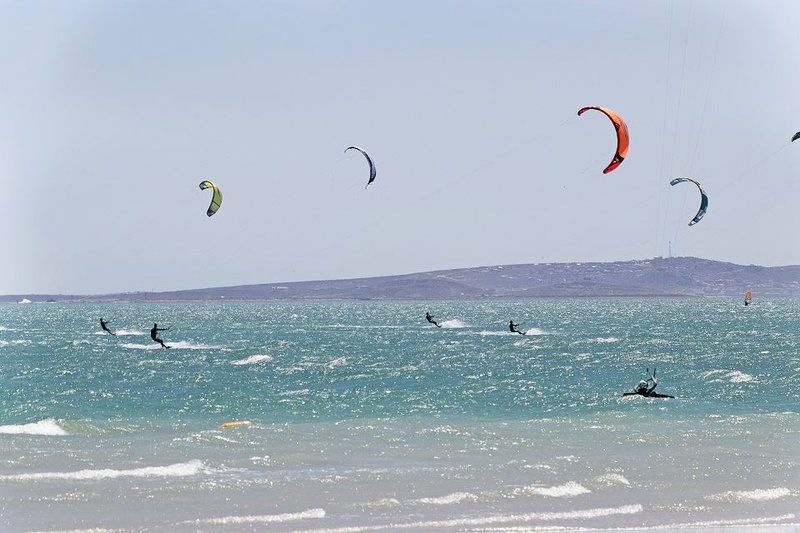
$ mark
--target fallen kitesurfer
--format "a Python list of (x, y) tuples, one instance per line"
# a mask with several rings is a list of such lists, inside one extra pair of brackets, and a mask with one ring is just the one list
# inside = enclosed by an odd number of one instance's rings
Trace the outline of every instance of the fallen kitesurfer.
[(674, 396), (664, 394), (656, 393), (655, 388), (657, 387), (656, 370), (654, 369), (652, 376), (650, 376), (645, 380), (640, 380), (634, 392), (627, 392), (622, 395), (625, 396), (639, 395), (650, 398), (674, 398)]

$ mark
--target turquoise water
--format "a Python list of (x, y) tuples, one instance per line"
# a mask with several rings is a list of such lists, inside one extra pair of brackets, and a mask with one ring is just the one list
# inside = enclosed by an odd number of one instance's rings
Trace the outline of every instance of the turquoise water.
[[(673, 524), (793, 524), (800, 501), (799, 425), (800, 300), (760, 300), (746, 309), (740, 301), (717, 299), (555, 299), (545, 300), (461, 302), (369, 302), (8, 305), (0, 307), (0, 481), (5, 529), (88, 527), (152, 528), (168, 530), (282, 528), (465, 529), (514, 526), (651, 527)], [(620, 397), (644, 376), (645, 367), (658, 367), (659, 391), (677, 396), (676, 401)], [(162, 350), (148, 338), (153, 321), (173, 328), (161, 335), (173, 349)], [(251, 424), (228, 430), (215, 429), (221, 422), (246, 419)], [(529, 332), (525, 336), (509, 333), (506, 324), (512, 318)], [(446, 326), (438, 330), (423, 321), (428, 309)], [(108, 320), (117, 337), (100, 332), (98, 318)]]

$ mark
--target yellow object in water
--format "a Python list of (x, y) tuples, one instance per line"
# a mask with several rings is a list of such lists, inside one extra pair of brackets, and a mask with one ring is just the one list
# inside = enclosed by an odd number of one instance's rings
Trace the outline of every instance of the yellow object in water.
[(228, 421), (230, 422), (225, 422), (219, 425), (217, 429), (225, 429), (244, 425), (248, 425), (252, 422), (248, 421)]

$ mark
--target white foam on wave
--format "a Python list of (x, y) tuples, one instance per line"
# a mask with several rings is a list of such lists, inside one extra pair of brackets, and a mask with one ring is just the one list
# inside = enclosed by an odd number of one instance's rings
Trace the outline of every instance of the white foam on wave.
[(26, 340), (12, 340), (10, 341), (0, 340), (0, 347), (10, 346), (21, 345), (26, 345), (30, 344), (30, 341)]
[(744, 502), (753, 501), (757, 502), (773, 500), (789, 497), (792, 493), (790, 489), (783, 487), (768, 489), (759, 489), (747, 491), (728, 491), (723, 493), (707, 496), (706, 499), (714, 501), (731, 502)]
[(0, 426), (0, 434), (13, 434), (30, 435), (53, 436), (63, 436), (68, 434), (64, 429), (60, 427), (55, 419), (46, 419), (38, 422), (18, 425), (4, 425)]
[(769, 517), (734, 519), (730, 519), (701, 521), (686, 523), (676, 523), (651, 526), (643, 526), (614, 528), (615, 531), (637, 531), (660, 530), (697, 529), (704, 528), (710, 528), (772, 524), (789, 525), (795, 526), (798, 524), (789, 524), (785, 522), (796, 518), (795, 514), (790, 513), (782, 515)]
[(183, 524), (210, 525), (222, 525), (245, 524), (260, 523), (264, 524), (269, 523), (280, 523), (310, 519), (320, 519), (326, 516), (324, 509), (318, 508), (299, 512), (268, 515), (254, 515), (230, 516), (214, 518), (200, 519), (180, 523)]
[(712, 383), (716, 383), (726, 381), (733, 383), (747, 383), (755, 381), (755, 377), (749, 374), (736, 370), (717, 369), (708, 371), (701, 374), (702, 378), (707, 380)]
[(438, 528), (460, 528), (476, 526), (487, 526), (495, 524), (516, 523), (562, 520), (589, 519), (620, 515), (638, 514), (644, 510), (641, 504), (633, 504), (611, 508), (598, 508), (573, 511), (549, 512), (536, 512), (524, 514), (497, 515), (469, 518), (460, 518), (443, 520), (425, 521), (357, 526), (311, 530), (306, 530), (306, 533), (358, 533), (367, 531), (413, 529), (423, 530)]
[(379, 508), (384, 507), (394, 507), (400, 505), (400, 501), (395, 498), (382, 498), (375, 501), (364, 503), (359, 506), (367, 508), (375, 507)]
[(622, 475), (617, 473), (607, 473), (594, 478), (594, 481), (598, 484), (605, 486), (624, 485), (629, 486), (630, 484), (629, 480)]
[[(519, 336), (519, 333), (512, 332), (508, 330), (503, 331), (491, 330), (484, 330), (477, 332), (478, 335), (485, 336)], [(546, 335), (546, 332), (538, 328), (531, 328), (523, 332), (523, 336), (537, 336)]]
[(273, 359), (272, 356), (264, 354), (256, 354), (258, 355), (253, 355), (244, 359), (237, 360), (232, 362), (231, 364), (236, 365), (247, 365), (265, 361), (269, 361)]
[[(187, 349), (191, 350), (212, 349), (219, 349), (223, 346), (215, 345), (196, 344), (188, 341), (169, 341), (164, 341), (166, 345), (173, 349)], [(125, 343), (120, 344), (121, 347), (130, 349), (149, 350), (155, 350), (164, 349), (157, 343), (154, 342), (150, 344)]]
[(439, 323), (439, 324), (442, 329), (457, 329), (469, 327), (466, 323), (458, 319), (452, 319), (450, 320), (443, 321)]
[(620, 341), (621, 339), (614, 337), (598, 337), (594, 339), (593, 338), (592, 342), (601, 343), (615, 343)]
[(90, 469), (68, 472), (43, 472), (7, 475), (0, 475), (0, 481), (29, 481), (62, 480), (92, 481), (121, 478), (174, 477), (187, 477), (211, 471), (199, 460), (191, 460), (184, 463), (180, 463), (164, 466), (145, 467), (125, 470), (109, 469)]
[(4, 331), (13, 332), (20, 331), (19, 329), (6, 327), (7, 326), (0, 326), (0, 331)]
[(514, 489), (513, 493), (515, 496), (522, 495), (537, 495), (549, 497), (572, 497), (592, 492), (577, 482), (569, 481), (567, 483), (550, 487), (529, 486)]
[(327, 368), (332, 369), (338, 366), (346, 365), (347, 362), (346, 357), (339, 357), (334, 359), (333, 359), (326, 364)]
[(147, 333), (141, 330), (133, 329), (123, 329), (125, 328), (114, 331), (117, 336), (137, 336), (144, 335)]
[(439, 497), (435, 497), (421, 498), (413, 501), (419, 503), (433, 505), (449, 505), (459, 503), (466, 501), (474, 502), (478, 500), (478, 497), (474, 494), (467, 492), (458, 492)]

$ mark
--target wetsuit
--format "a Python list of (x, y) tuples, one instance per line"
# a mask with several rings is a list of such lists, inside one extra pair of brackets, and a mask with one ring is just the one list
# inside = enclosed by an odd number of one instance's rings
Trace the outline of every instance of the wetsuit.
[(509, 323), (509, 330), (513, 333), (517, 333), (525, 336), (525, 332), (519, 330), (518, 328), (518, 324), (514, 324), (512, 319)]
[(102, 318), (100, 319), (101, 329), (105, 331), (113, 336), (115, 333), (110, 330), (107, 326), (107, 324)]
[(426, 312), (426, 320), (430, 323), (434, 325), (438, 328), (442, 328), (441, 327), (437, 322), (433, 320), (433, 316), (428, 312)]
[(171, 328), (157, 328), (157, 324), (154, 324), (154, 327), (150, 331), (150, 335), (152, 340), (159, 343), (163, 348), (171, 348), (165, 344), (163, 340), (159, 339), (157, 336), (157, 332), (162, 331), (167, 331)]
[[(640, 395), (645, 397), (654, 398), (674, 398), (674, 396), (656, 393), (654, 391), (657, 385), (657, 381), (653, 378), (648, 378), (648, 380), (640, 383), (635, 392), (628, 392), (623, 394), (623, 396)], [(645, 384), (650, 381), (652, 381), (653, 385), (649, 387)]]

